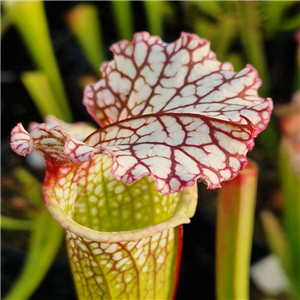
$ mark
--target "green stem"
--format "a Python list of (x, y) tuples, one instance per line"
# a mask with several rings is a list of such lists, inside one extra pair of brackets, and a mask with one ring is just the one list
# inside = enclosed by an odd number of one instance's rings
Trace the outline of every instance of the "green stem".
[(226, 58), (227, 53), (229, 49), (232, 44), (233, 39), (235, 38), (237, 34), (237, 30), (236, 21), (229, 15), (224, 14), (220, 18), (220, 22), (218, 28), (218, 33), (216, 39), (215, 46), (216, 44), (216, 51), (218, 58), (218, 59), (222, 60)]
[(72, 118), (70, 109), (68, 105), (63, 85), (52, 47), (43, 4), (43, 1), (4, 1), (3, 4), (6, 12), (10, 19), (16, 27), (24, 41), (27, 48), (32, 58), (39, 70), (43, 72), (47, 76), (57, 105), (62, 112), (64, 122), (65, 121), (70, 122)]
[(285, 232), (282, 225), (272, 212), (268, 211), (263, 211), (261, 214), (262, 225), (263, 225), (268, 243), (272, 252), (276, 255), (280, 262), (283, 270), (284, 270), (285, 274), (291, 283), (292, 275), (292, 269), (290, 251), (290, 246)]
[(164, 19), (163, 21), (164, 15), (164, 1), (143, 1), (145, 8), (148, 27), (148, 29), (151, 35), (163, 36), (163, 25)]
[(99, 20), (98, 12), (96, 6), (90, 3), (81, 3), (68, 13), (66, 20), (70, 28), (76, 37), (84, 52), (89, 62), (99, 77), (101, 75), (99, 69), (100, 65), (105, 61), (105, 56), (104, 51), (102, 45), (102, 39), (101, 26)]
[(32, 230), (32, 229), (34, 226), (34, 221), (31, 219), (16, 219), (8, 217), (2, 215), (1, 218), (1, 229), (10, 230)]
[(297, 174), (291, 162), (291, 154), (289, 154), (293, 146), (290, 144), (283, 141), (280, 150), (280, 160), (279, 160), (281, 180), (281, 184), (284, 197), (283, 208), (283, 223), (290, 249), (290, 263), (292, 270), (291, 269), (292, 292), (297, 299), (300, 299), (300, 284), (299, 286), (300, 278), (300, 230), (300, 181), (299, 174)]
[(63, 234), (63, 230), (52, 218), (46, 210), (43, 210), (38, 216), (34, 225), (32, 232), (28, 254), (25, 264), (16, 281), (9, 292), (4, 299), (10, 300), (15, 299), (20, 299), (24, 300), (29, 299), (45, 276), (61, 244)]
[(218, 203), (217, 222), (217, 242), (216, 246), (217, 258), (216, 264), (217, 282), (217, 299), (249, 299), (249, 269), (253, 228), (255, 204), (256, 200), (257, 171), (257, 167), (254, 163), (250, 162), (246, 168), (236, 178), (231, 181), (223, 183), (223, 187), (220, 191)]
[[(261, 18), (257, 6), (260, 4), (256, 1), (235, 1), (239, 23), (241, 41), (248, 61), (256, 68), (262, 80), (263, 84), (260, 89), (260, 93), (264, 98), (269, 94), (270, 88), (269, 76), (268, 69), (261, 28)], [(260, 134), (258, 138), (259, 142), (263, 145), (267, 152), (270, 161), (278, 161), (278, 149), (279, 139), (276, 127), (273, 119), (272, 119), (265, 131)]]
[(262, 79), (264, 84), (261, 88), (261, 94), (265, 97), (268, 93), (270, 88), (269, 83), (269, 78), (268, 69), (264, 47), (263, 41), (263, 37), (261, 29), (261, 20), (256, 1), (241, 1), (236, 3), (236, 5), (240, 27), (240, 35), (243, 47), (248, 60), (257, 69), (259, 74)]
[(36, 207), (40, 207), (43, 203), (42, 196), (42, 185), (30, 172), (23, 168), (19, 167), (18, 167), (13, 170), (13, 173), (16, 178), (21, 185), (21, 190), (20, 188), (21, 195), (23, 195), (30, 203)]
[(45, 73), (38, 71), (29, 71), (21, 73), (21, 80), (36, 106), (42, 118), (44, 118), (48, 115), (53, 115), (62, 120), (65, 118), (64, 112), (60, 109), (60, 105), (57, 102), (49, 81)]
[(124, 39), (131, 40), (134, 31), (133, 26), (133, 18), (132, 5), (131, 1), (110, 1), (111, 6), (114, 14), (114, 19), (116, 20), (115, 24), (117, 28), (117, 32), (120, 39)]

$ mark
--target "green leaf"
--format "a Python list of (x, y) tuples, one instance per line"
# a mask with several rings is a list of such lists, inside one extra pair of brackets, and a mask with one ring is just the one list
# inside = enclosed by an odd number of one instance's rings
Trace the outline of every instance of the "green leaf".
[(74, 8), (68, 12), (66, 20), (69, 26), (73, 33), (76, 37), (89, 62), (96, 72), (100, 77), (100, 73), (99, 69), (101, 64), (106, 60), (103, 48), (103, 41), (101, 29), (101, 25), (99, 19), (97, 8), (94, 4), (90, 3), (81, 3)]
[(249, 299), (249, 270), (252, 238), (256, 197), (257, 175), (258, 171), (257, 167), (254, 163), (249, 162), (248, 166), (235, 178), (232, 181), (224, 182), (222, 188), (219, 193), (217, 217), (217, 259), (216, 263), (217, 283), (217, 299)]
[(289, 31), (296, 30), (298, 29), (299, 31), (300, 25), (300, 15), (297, 15), (297, 16), (290, 18), (284, 21), (281, 27), (282, 30), (287, 30)]
[(263, 85), (261, 89), (261, 93), (264, 97), (267, 95), (270, 87), (269, 84), (269, 76), (268, 72), (266, 56), (263, 41), (263, 36), (261, 28), (261, 21), (257, 6), (259, 5), (258, 2), (252, 1), (245, 1), (243, 2), (235, 2), (236, 9), (240, 32), (240, 36), (244, 51), (247, 56), (247, 60), (257, 69), (259, 74), (263, 81)]
[(14, 175), (20, 183), (22, 187), (21, 187), (20, 191), (23, 196), (35, 206), (41, 206), (42, 203), (43, 205), (42, 194), (42, 184), (29, 172), (26, 169), (19, 167), (13, 170)]
[(10, 300), (17, 299), (25, 300), (30, 298), (45, 276), (55, 257), (57, 252), (61, 245), (63, 234), (63, 230), (52, 218), (46, 210), (42, 210), (39, 215), (38, 215), (32, 231), (28, 253), (24, 266), (16, 281), (9, 292), (4, 299)]
[(192, 3), (201, 11), (213, 18), (218, 19), (221, 17), (224, 12), (222, 7), (222, 3), (219, 1), (193, 1)]
[(291, 269), (290, 253), (289, 244), (286, 235), (282, 226), (279, 221), (274, 215), (274, 214), (268, 211), (263, 211), (261, 214), (261, 218), (268, 242), (273, 253), (278, 257), (284, 271), (288, 278), (290, 279), (292, 274)]
[(151, 35), (156, 35), (162, 37), (163, 35), (164, 15), (164, 9), (165, 5), (164, 1), (143, 1), (145, 8), (147, 23), (148, 30)]
[(21, 79), (23, 83), (35, 104), (42, 118), (44, 118), (48, 115), (53, 115), (62, 120), (65, 118), (64, 112), (60, 108), (59, 104), (57, 102), (52, 90), (50, 83), (46, 74), (40, 71), (30, 71), (26, 72), (22, 72)]
[(1, 229), (10, 230), (32, 230), (34, 227), (34, 220), (30, 219), (17, 219), (1, 215)]
[(3, 6), (7, 14), (12, 22), (16, 27), (24, 41), (27, 48), (32, 58), (39, 70), (43, 72), (46, 75), (51, 87), (54, 98), (56, 105), (61, 110), (62, 120), (70, 122), (71, 120), (71, 112), (67, 102), (62, 82), (51, 44), (43, 3), (42, 1), (3, 1)]
[(299, 155), (298, 149), (298, 145), (291, 144), (289, 138), (285, 138), (281, 143), (279, 165), (280, 169), (281, 183), (284, 198), (283, 205), (283, 223), (289, 245), (290, 245), (290, 255), (292, 270), (292, 274), (291, 281), (293, 285), (295, 297), (300, 298), (300, 288), (299, 284), (300, 280), (300, 271), (299, 267), (300, 263), (300, 208), (300, 177), (295, 168), (298, 167), (294, 165), (293, 158), (291, 151), (294, 151), (294, 155)]
[[(287, 12), (287, 10), (291, 8), (291, 6), (295, 5), (297, 1), (260, 1), (259, 4), (262, 17), (263, 21), (262, 25), (263, 25), (267, 35), (269, 36), (273, 34), (277, 31), (280, 31), (288, 28), (292, 29), (296, 29), (297, 24), (299, 24), (300, 20), (299, 14), (293, 18), (290, 17), (286, 19), (284, 17)], [(291, 24), (292, 26), (287, 25), (287, 23)]]
[(110, 4), (113, 11), (116, 29), (117, 29), (117, 34), (120, 40), (121, 39), (131, 40), (134, 32), (133, 22), (132, 1), (110, 1)]
[[(263, 41), (263, 37), (261, 29), (261, 21), (259, 12), (257, 6), (260, 4), (256, 1), (236, 1), (235, 5), (239, 22), (240, 36), (242, 42), (243, 48), (249, 62), (256, 68), (263, 83), (260, 89), (260, 95), (264, 97), (268, 96), (270, 87), (266, 56)], [(269, 124), (265, 131), (260, 134), (258, 138), (259, 141), (267, 151), (269, 160), (273, 162), (278, 160), (278, 151), (279, 139), (275, 124), (272, 118)]]
[(212, 49), (216, 49), (216, 53), (219, 60), (223, 60), (230, 49), (233, 43), (233, 40), (237, 37), (238, 31), (237, 23), (235, 19), (231, 15), (227, 14), (222, 14), (219, 19), (217, 34), (213, 42), (212, 43)]
[(243, 59), (242, 58), (240, 53), (231, 51), (228, 57), (227, 55), (226, 61), (228, 61), (233, 65), (234, 69), (234, 70), (238, 71), (243, 69), (244, 67)]
[(205, 38), (211, 41), (213, 41), (217, 39), (218, 33), (218, 26), (215, 24), (213, 24), (209, 21), (205, 19), (199, 19), (198, 21), (197, 19), (194, 25), (194, 32), (201, 37)]

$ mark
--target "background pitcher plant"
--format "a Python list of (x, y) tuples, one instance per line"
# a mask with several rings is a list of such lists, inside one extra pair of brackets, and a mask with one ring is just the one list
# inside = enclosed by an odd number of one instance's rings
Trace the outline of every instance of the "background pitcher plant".
[[(188, 223), (195, 212), (197, 201), (196, 180), (202, 180), (209, 189), (221, 188), (221, 182), (233, 179), (247, 164), (246, 154), (253, 149), (255, 137), (268, 125), (272, 108), (272, 100), (259, 97), (257, 91), (262, 83), (255, 69), (250, 65), (235, 73), (231, 64), (219, 62), (210, 48), (210, 42), (193, 34), (183, 32), (178, 40), (168, 44), (146, 32), (139, 32), (134, 35), (133, 41), (121, 40), (110, 47), (115, 59), (101, 65), (102, 79), (85, 89), (83, 103), (100, 127), (94, 130), (81, 124), (67, 124), (52, 118), (52, 122), (34, 125), (29, 134), (20, 123), (12, 130), (11, 147), (17, 153), (23, 156), (36, 150), (42, 153), (47, 165), (43, 191), (44, 203), (55, 220), (65, 229), (70, 261), (79, 299), (170, 299), (174, 297), (180, 261), (181, 243), (181, 224)], [(79, 137), (74, 135), (77, 131), (73, 126), (89, 129)]]

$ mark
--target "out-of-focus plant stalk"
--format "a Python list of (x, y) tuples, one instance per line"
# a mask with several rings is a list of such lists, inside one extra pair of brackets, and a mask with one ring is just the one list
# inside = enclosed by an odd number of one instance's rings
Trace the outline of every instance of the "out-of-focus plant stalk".
[(220, 16), (220, 21), (221, 21), (215, 43), (216, 47), (215, 47), (218, 58), (223, 59), (227, 58), (229, 48), (232, 44), (234, 38), (236, 37), (237, 33), (237, 27), (236, 20), (229, 15), (224, 15), (223, 13), (221, 18)]
[(43, 206), (42, 195), (42, 184), (29, 172), (25, 169), (20, 167), (13, 169), (13, 173), (16, 178), (20, 184), (21, 188), (20, 192), (32, 205), (36, 207), (40, 207)]
[[(239, 22), (240, 36), (248, 61), (257, 69), (262, 79), (263, 83), (262, 87), (260, 89), (260, 93), (263, 97), (269, 94), (270, 85), (267, 62), (263, 41), (263, 37), (261, 29), (261, 18), (259, 12), (258, 5), (259, 3), (255, 1), (237, 1), (235, 2)], [(279, 139), (275, 125), (272, 119), (266, 130), (258, 138), (260, 142), (266, 150), (271, 161), (278, 161), (278, 149)]]
[(35, 213), (31, 215), (29, 219), (16, 219), (4, 216), (1, 216), (1, 228), (7, 230), (30, 230), (30, 240), (28, 248), (28, 254), (21, 271), (5, 299), (21, 299), (25, 300), (30, 298), (44, 278), (60, 246), (64, 232), (60, 226), (55, 222), (42, 205), (42, 184), (35, 179), (29, 172), (22, 168), (15, 168), (13, 172), (20, 185), (20, 194), (26, 198), (36, 209)]
[(281, 184), (284, 198), (283, 205), (283, 223), (289, 244), (290, 248), (290, 261), (292, 270), (291, 271), (291, 278), (290, 276), (292, 292), (297, 299), (300, 298), (300, 267), (299, 269), (300, 263), (300, 173), (296, 173), (290, 161), (291, 156), (290, 153), (292, 145), (287, 140), (283, 140), (280, 147), (280, 158), (279, 162), (281, 179)]
[(153, 35), (163, 36), (163, 31), (164, 5), (165, 5), (164, 1), (143, 1), (143, 3), (145, 7), (147, 21), (149, 32)]
[[(200, 1), (194, 1), (196, 2), (192, 3), (194, 5), (199, 9), (205, 13), (207, 15), (214, 19), (218, 19), (223, 13), (222, 5), (223, 4), (218, 1), (210, 1), (206, 2)], [(188, 5), (188, 1), (187, 3), (184, 5)]]
[(50, 83), (48, 78), (44, 72), (38, 71), (28, 71), (22, 73), (21, 78), (22, 82), (30, 95), (38, 110), (42, 118), (44, 118), (48, 115), (54, 115), (61, 119), (64, 119), (64, 111), (60, 110), (60, 106), (57, 102)]
[(32, 230), (32, 229), (34, 225), (34, 221), (31, 219), (17, 219), (9, 217), (3, 216), (1, 216), (1, 229), (10, 230)]
[(43, 279), (53, 260), (61, 243), (63, 235), (63, 229), (56, 223), (44, 208), (39, 215), (38, 213), (33, 225), (28, 254), (27, 259), (20, 274), (9, 292), (4, 299), (9, 300), (16, 299), (20, 299), (24, 300), (29, 299), (40, 283)]
[(254, 65), (261, 77), (264, 83), (261, 88), (261, 93), (264, 97), (266, 95), (269, 89), (269, 77), (265, 52), (264, 50), (263, 39), (261, 28), (261, 19), (259, 14), (258, 5), (255, 1), (239, 1), (241, 2), (236, 2), (236, 6), (239, 20), (239, 27), (241, 31), (240, 37), (243, 45), (244, 50), (250, 63)]
[(300, 298), (300, 271), (299, 267), (300, 263), (300, 200), (300, 146), (299, 144), (300, 130), (299, 126), (300, 122), (300, 90), (294, 94), (290, 104), (283, 106), (277, 106), (275, 111), (280, 118), (280, 124), (282, 135), (279, 150), (279, 166), (281, 182), (281, 187), (283, 198), (283, 204), (282, 211), (283, 223), (270, 212), (265, 212), (261, 215), (265, 231), (271, 250), (278, 258), (289, 282), (289, 290), (295, 300)]
[(99, 77), (100, 75), (99, 67), (105, 59), (104, 51), (102, 45), (102, 38), (101, 27), (98, 15), (98, 11), (95, 5), (90, 3), (81, 3), (75, 7), (75, 8), (68, 12), (66, 20), (69, 26), (73, 33), (76, 37), (84, 52), (89, 62)]
[(29, 52), (37, 67), (46, 75), (51, 87), (54, 97), (57, 106), (60, 108), (62, 117), (59, 117), (65, 121), (71, 121), (71, 111), (68, 105), (63, 85), (52, 47), (45, 15), (43, 3), (42, 1), (4, 1), (3, 4), (6, 12), (10, 19), (16, 27), (22, 37)]
[(290, 258), (290, 249), (288, 240), (286, 234), (282, 225), (276, 216), (272, 212), (268, 211), (263, 211), (261, 214), (261, 218), (262, 222), (266, 235), (267, 240), (272, 252), (276, 255), (280, 262), (283, 270), (288, 279), (291, 280), (292, 272), (292, 268)]
[(254, 162), (249, 162), (248, 166), (234, 179), (228, 182), (224, 182), (219, 194), (217, 218), (217, 243), (216, 247), (217, 257), (216, 265), (217, 287), (217, 299), (249, 299), (249, 266), (250, 260), (254, 218), (258, 169)]
[(134, 31), (133, 26), (133, 21), (134, 19), (132, 9), (132, 2), (130, 1), (110, 1), (111, 6), (114, 14), (115, 25), (117, 30), (118, 37), (121, 39), (131, 39), (132, 36)]

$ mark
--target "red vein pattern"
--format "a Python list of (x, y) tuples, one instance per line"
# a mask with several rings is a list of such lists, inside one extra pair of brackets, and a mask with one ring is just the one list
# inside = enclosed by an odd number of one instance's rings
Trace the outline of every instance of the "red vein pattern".
[(145, 32), (135, 34), (133, 42), (121, 41), (111, 47), (115, 59), (102, 65), (103, 78), (98, 82), (87, 87), (85, 92), (84, 103), (97, 122), (104, 127), (90, 136), (86, 141), (90, 145), (113, 156), (114, 160), (112, 172), (117, 179), (130, 184), (145, 175), (153, 176), (157, 189), (162, 193), (172, 193), (194, 184), (198, 177), (204, 180), (211, 189), (220, 187), (220, 182), (232, 179), (247, 164), (246, 153), (254, 147), (254, 139), (268, 124), (272, 108), (272, 101), (258, 96), (257, 91), (261, 83), (255, 69), (249, 65), (239, 72), (234, 72), (231, 64), (217, 61), (215, 55), (209, 48), (209, 42), (193, 34), (183, 33), (175, 43), (167, 44)]
[(150, 177), (145, 177), (130, 186), (115, 180), (110, 171), (112, 160), (108, 155), (94, 155), (92, 159), (81, 164), (75, 164), (68, 162), (56, 168), (57, 172), (47, 172), (43, 191), (46, 206), (52, 215), (67, 231), (68, 250), (74, 279), (80, 299), (170, 299), (174, 293), (176, 278), (178, 272), (181, 238), (181, 231), (178, 225), (189, 222), (189, 218), (194, 214), (197, 201), (197, 190), (195, 186), (188, 188), (182, 193), (174, 193), (170, 195), (159, 194), (153, 187), (153, 183)]
[(108, 243), (100, 243), (80, 238), (67, 230), (67, 236), (72, 272), (75, 280), (79, 298), (88, 300), (93, 299), (158, 299), (171, 299), (173, 292), (176, 273), (178, 250), (178, 234), (180, 234), (180, 228), (176, 227), (162, 232), (150, 237), (128, 242)]
[(168, 44), (161, 41), (159, 37), (151, 36), (147, 32), (135, 33), (133, 42), (121, 41), (112, 45), (110, 49), (114, 54), (114, 60), (103, 64), (101, 68), (104, 77), (96, 83), (88, 86), (85, 91), (84, 103), (91, 114), (98, 123), (103, 126), (136, 116), (166, 112), (171, 113), (192, 113), (240, 124), (246, 124), (248, 120), (261, 131), (265, 128), (268, 123), (272, 104), (271, 100), (261, 98), (257, 95), (257, 91), (261, 84), (255, 69), (249, 65), (239, 72), (234, 72), (231, 64), (218, 62), (214, 53), (209, 48), (210, 42), (193, 34), (182, 33), (180, 38), (173, 43)]
[[(239, 72), (234, 72), (231, 64), (217, 61), (214, 53), (210, 50), (208, 41), (193, 34), (183, 33), (176, 42), (168, 44), (158, 38), (143, 32), (134, 35), (133, 41), (122, 41), (113, 45), (114, 60), (103, 64), (101, 68), (104, 77), (96, 83), (87, 87), (84, 94), (84, 105), (102, 128), (91, 133), (91, 129), (85, 128), (79, 133), (78, 128), (51, 118), (44, 124), (33, 124), (29, 134), (20, 123), (12, 130), (11, 147), (17, 153), (24, 156), (34, 150), (40, 151), (46, 159), (47, 168), (43, 191), (45, 205), (54, 218), (67, 230), (67, 238), (74, 277), (81, 299), (149, 299), (155, 298), (168, 299), (173, 296), (173, 288), (178, 261), (179, 233), (177, 226), (187, 222), (194, 213), (197, 200), (195, 180), (203, 179), (211, 189), (220, 187), (220, 182), (232, 179), (247, 163), (246, 153), (254, 147), (254, 139), (268, 124), (272, 108), (272, 100), (258, 97), (257, 91), (261, 83), (255, 69), (249, 65)], [(156, 191), (152, 186), (154, 178)], [(175, 193), (184, 189), (183, 193)]]
[[(234, 72), (230, 64), (217, 61), (215, 55), (209, 48), (209, 42), (193, 34), (182, 33), (180, 38), (173, 43), (167, 44), (145, 32), (135, 34), (133, 42), (121, 41), (113, 45), (111, 49), (114, 53), (114, 60), (102, 65), (103, 78), (98, 82), (87, 87), (85, 91), (84, 103), (89, 111), (103, 128), (95, 132), (84, 141), (90, 146), (79, 143), (57, 127), (52, 128), (52, 135), (62, 135), (66, 137), (62, 156), (68, 160), (77, 163), (83, 162), (91, 158), (94, 152), (105, 152), (113, 157), (112, 173), (118, 180), (130, 184), (147, 174), (153, 177), (158, 191), (166, 194), (179, 191), (194, 184), (197, 179), (202, 179), (211, 189), (220, 187), (221, 182), (234, 178), (239, 170), (244, 168), (247, 162), (246, 155), (253, 147), (255, 138), (268, 124), (272, 108), (272, 100), (258, 97), (257, 90), (261, 83), (254, 68), (249, 65), (239, 72)], [(18, 153), (23, 155), (32, 150), (32, 146), (50, 156), (62, 150), (45, 138), (43, 125), (39, 125), (31, 134), (31, 141), (20, 126), (12, 133), (12, 147)], [(37, 136), (38, 143), (35, 143), (33, 134)]]
[(50, 161), (58, 166), (63, 163), (70, 162), (81, 163), (90, 159), (94, 153), (94, 149), (86, 144), (70, 137), (70, 135), (63, 130), (61, 126), (48, 127), (45, 123), (36, 125), (31, 131), (29, 135), (20, 122), (12, 131), (11, 136), (11, 148), (18, 154), (24, 156), (27, 154), (31, 153), (35, 150), (41, 152), (44, 156), (46, 161)]
[(234, 177), (240, 169), (244, 167), (247, 161), (245, 154), (253, 147), (253, 131), (250, 125), (235, 126), (230, 123), (222, 122), (189, 114), (161, 114), (161, 115), (137, 117), (129, 120), (121, 121), (117, 124), (108, 126), (92, 134), (86, 141), (92, 147), (99, 147), (99, 151), (107, 151), (115, 160), (111, 171), (117, 179), (130, 184), (145, 175), (151, 175), (156, 183), (156, 189), (162, 193), (170, 193), (181, 190), (188, 186), (192, 186), (199, 177), (206, 181), (209, 189), (220, 187), (220, 182)]

